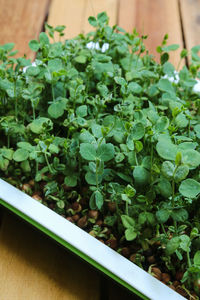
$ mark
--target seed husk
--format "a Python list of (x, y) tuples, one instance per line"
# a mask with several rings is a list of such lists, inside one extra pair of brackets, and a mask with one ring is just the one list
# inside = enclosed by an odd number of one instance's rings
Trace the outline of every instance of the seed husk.
[(72, 210), (73, 208), (74, 212), (78, 212), (77, 213), (81, 211), (82, 209), (82, 207), (80, 203), (76, 202), (75, 201), (72, 205)]
[(159, 280), (163, 279), (162, 278), (162, 274), (161, 270), (157, 267), (152, 267), (151, 270), (151, 274), (156, 278)]
[(97, 220), (95, 224), (101, 227), (103, 225), (103, 221), (100, 219), (98, 220)]
[(24, 184), (23, 184), (21, 189), (23, 189), (21, 190), (30, 195), (32, 195), (32, 189), (30, 185), (31, 184), (26, 183)]
[(121, 250), (121, 254), (126, 257), (129, 257), (130, 255), (130, 249), (127, 247), (123, 247)]
[(116, 203), (114, 202), (108, 202), (107, 206), (108, 204), (108, 210), (113, 213), (116, 211)]
[(74, 223), (74, 219), (73, 221), (72, 217), (68, 216), (67, 218), (66, 216), (66, 220), (71, 221), (69, 222)]
[(106, 241), (106, 246), (107, 244), (110, 248), (115, 249), (117, 248), (117, 239), (113, 237), (114, 238), (111, 238)]
[(84, 216), (82, 217), (78, 220), (77, 225), (81, 228), (85, 228), (86, 227), (88, 223), (87, 218), (87, 216)]
[(34, 194), (33, 196), (32, 194), (32, 198), (33, 198), (38, 201), (41, 202), (42, 200), (42, 199), (38, 194)]
[(77, 214), (76, 214), (72, 216), (72, 219), (75, 221), (73, 222), (77, 222), (80, 218), (81, 217)]
[(96, 210), (90, 210), (88, 213), (88, 217), (96, 220), (98, 218), (99, 212)]
[(148, 260), (149, 264), (154, 264), (156, 261), (155, 257), (152, 255), (147, 257), (147, 262)]
[(167, 273), (162, 273), (162, 280), (164, 283), (168, 283), (171, 279), (170, 275)]

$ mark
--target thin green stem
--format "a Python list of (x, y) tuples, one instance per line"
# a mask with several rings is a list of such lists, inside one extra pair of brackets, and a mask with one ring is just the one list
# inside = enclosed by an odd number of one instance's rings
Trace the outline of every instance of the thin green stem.
[(53, 173), (53, 171), (49, 163), (48, 158), (46, 152), (44, 154), (47, 165), (50, 172), (51, 173)]
[(129, 215), (128, 207), (129, 208), (128, 206), (128, 202), (126, 201), (125, 207), (126, 215)]
[(189, 250), (187, 250), (187, 258), (188, 266), (191, 267), (192, 265), (190, 257)]

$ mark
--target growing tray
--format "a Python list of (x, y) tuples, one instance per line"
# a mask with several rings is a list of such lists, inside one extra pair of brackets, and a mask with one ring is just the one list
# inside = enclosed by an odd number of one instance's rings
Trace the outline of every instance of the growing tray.
[(0, 204), (13, 212), (58, 242), (71, 251), (125, 287), (131, 291), (142, 299), (163, 300), (179, 300), (186, 299), (159, 281), (118, 253), (102, 243), (75, 225), (65, 219), (50, 209), (1, 179), (0, 180)]

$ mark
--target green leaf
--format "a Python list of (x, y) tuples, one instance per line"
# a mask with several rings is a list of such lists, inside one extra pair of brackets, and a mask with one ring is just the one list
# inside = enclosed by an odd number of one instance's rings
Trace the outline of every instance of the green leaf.
[(167, 160), (171, 160), (175, 161), (175, 159), (177, 151), (177, 146), (172, 143), (169, 139), (161, 139), (163, 140), (159, 140), (156, 146), (156, 149), (160, 157), (161, 157)]
[(120, 85), (123, 86), (127, 85), (126, 84), (126, 80), (122, 77), (114, 77), (115, 82)]
[(102, 13), (98, 13), (97, 18), (98, 22), (103, 25), (103, 24), (107, 24), (109, 19), (106, 13), (107, 12), (100, 12)]
[(186, 165), (182, 165), (178, 167), (175, 173), (174, 178), (175, 182), (179, 182), (185, 179), (187, 176), (189, 172), (189, 167)]
[(140, 94), (142, 92), (142, 88), (139, 84), (135, 82), (132, 82), (128, 84), (128, 91), (135, 94)]
[(71, 174), (71, 175), (66, 176), (64, 180), (64, 182), (67, 186), (71, 187), (75, 187), (77, 184), (77, 176)]
[(180, 128), (183, 128), (187, 126), (188, 125), (188, 121), (184, 113), (180, 113), (180, 115), (179, 113), (175, 119), (175, 121), (176, 125)]
[(131, 241), (135, 239), (137, 237), (137, 233), (135, 232), (133, 228), (129, 228), (125, 230), (125, 237), (127, 241)]
[(55, 102), (54, 102), (50, 105), (48, 109), (48, 113), (52, 118), (56, 119), (60, 117), (64, 114), (64, 111), (66, 107), (66, 102), (64, 101), (57, 101)]
[(63, 67), (62, 60), (59, 58), (54, 58), (56, 59), (52, 59), (48, 61), (48, 67), (51, 72), (57, 72), (63, 69)]
[(18, 147), (26, 150), (30, 152), (32, 152), (34, 149), (34, 145), (33, 147), (30, 143), (26, 142), (18, 142), (17, 145)]
[(1, 153), (3, 157), (9, 160), (12, 160), (14, 151), (11, 149), (2, 148), (1, 150), (0, 148), (0, 153)]
[(89, 161), (91, 161), (95, 160), (97, 155), (96, 154), (96, 149), (94, 145), (92, 144), (86, 143), (82, 143), (80, 146), (80, 153), (83, 158)]
[(39, 35), (40, 44), (43, 46), (50, 44), (49, 43), (49, 39), (46, 33), (45, 32), (41, 32)]
[(183, 209), (184, 208), (178, 208), (180, 209), (176, 209), (172, 212), (171, 216), (175, 221), (180, 222), (185, 222), (188, 218), (188, 214), (187, 210)]
[(161, 170), (163, 175), (168, 179), (172, 179), (175, 168), (175, 167), (170, 161), (166, 161), (164, 162), (163, 162)]
[(170, 93), (174, 93), (174, 89), (171, 82), (167, 79), (162, 78), (162, 79), (159, 80), (158, 84), (158, 88), (162, 91)]
[(29, 156), (29, 152), (27, 150), (23, 149), (18, 149), (14, 152), (13, 157), (13, 159), (17, 162), (21, 162), (27, 160)]
[(109, 143), (108, 144), (104, 144), (100, 145), (97, 149), (97, 157), (101, 159), (102, 161), (106, 162), (114, 158), (115, 152), (115, 150), (113, 144)]
[(165, 116), (163, 116), (159, 118), (156, 123), (155, 128), (157, 132), (162, 132), (166, 130), (168, 128), (169, 124), (169, 119)]
[(185, 150), (181, 151), (182, 155), (182, 159), (183, 163), (188, 165), (190, 169), (191, 167), (192, 169), (198, 167), (200, 164), (200, 153), (198, 151), (194, 150), (190, 149), (192, 150)]
[(142, 137), (143, 139), (143, 137), (145, 133), (145, 129), (143, 124), (139, 122), (135, 124), (134, 124), (131, 130), (131, 138), (136, 141), (136, 140), (140, 140)]
[(32, 51), (37, 52), (39, 50), (40, 46), (39, 42), (36, 40), (32, 40), (29, 42), (29, 46)]
[(92, 16), (91, 15), (88, 19), (89, 24), (93, 26), (93, 27), (97, 27), (98, 25), (96, 18)]
[(121, 218), (123, 226), (128, 229), (129, 228), (133, 228), (135, 226), (135, 222), (134, 219), (126, 215), (121, 215)]
[(103, 195), (98, 190), (94, 192), (95, 194), (95, 199), (96, 205), (99, 210), (102, 208), (104, 202)]
[(188, 252), (186, 251), (190, 250), (191, 240), (190, 242), (190, 237), (184, 234), (185, 235), (181, 235), (180, 238), (180, 247), (183, 251)]
[(169, 51), (173, 51), (177, 50), (180, 46), (177, 44), (172, 44), (164, 47), (162, 47), (162, 50), (168, 52)]
[(31, 172), (31, 168), (30, 164), (28, 160), (23, 161), (21, 162), (20, 166), (23, 171), (29, 173), (27, 172)]
[(34, 133), (39, 134), (40, 134), (46, 131), (47, 130), (51, 130), (53, 128), (53, 124), (51, 120), (49, 118), (41, 117), (35, 120), (31, 123), (29, 125), (30, 130)]
[(83, 105), (79, 106), (76, 110), (76, 115), (83, 118), (87, 116), (87, 106), (86, 105)]
[(87, 60), (87, 57), (82, 55), (78, 55), (80, 56), (76, 56), (75, 59), (76, 62), (81, 64), (85, 64)]
[(156, 212), (156, 216), (159, 223), (164, 223), (169, 219), (170, 215), (170, 211), (167, 209), (163, 209), (165, 208), (161, 209)]
[(140, 185), (144, 185), (149, 183), (150, 179), (150, 172), (146, 170), (143, 166), (137, 166), (134, 168), (133, 175), (134, 179), (136, 184)]
[(167, 255), (172, 255), (178, 248), (180, 244), (180, 238), (178, 237), (173, 237), (173, 238), (169, 240), (166, 246), (166, 251)]
[(4, 156), (0, 155), (0, 170), (5, 171), (6, 171), (9, 165), (9, 160), (2, 157)]
[(196, 265), (200, 266), (200, 250), (199, 250), (195, 253), (194, 258), (194, 265)]
[(191, 198), (195, 198), (200, 192), (200, 183), (193, 179), (189, 179), (191, 178), (184, 180), (179, 187), (179, 191), (184, 197)]
[(158, 191), (163, 197), (168, 198), (172, 195), (172, 187), (169, 181), (165, 178), (161, 178), (159, 181), (158, 186), (157, 184), (157, 189)]

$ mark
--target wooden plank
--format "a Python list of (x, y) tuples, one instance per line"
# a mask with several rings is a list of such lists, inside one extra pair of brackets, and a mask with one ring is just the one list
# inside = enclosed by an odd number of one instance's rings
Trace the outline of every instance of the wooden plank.
[(0, 298), (8, 300), (20, 300), (24, 299), (33, 300), (42, 300), (46, 299), (51, 300), (56, 300), (60, 299), (65, 300), (95, 300), (99, 299), (98, 291), (99, 285), (99, 278), (97, 272), (89, 267), (74, 256), (68, 253), (62, 248), (43, 235), (15, 217), (7, 214), (4, 222), (3, 222), (0, 234)]
[[(159, 60), (159, 55), (156, 51), (156, 47), (161, 44), (163, 37), (168, 32), (169, 36), (168, 44), (174, 44), (172, 43), (180, 44), (181, 48), (183, 47), (183, 41), (182, 37), (180, 17), (179, 12), (178, 0), (155, 0), (151, 1), (147, 0), (120, 0), (119, 19), (119, 26), (120, 26), (129, 31), (135, 26), (140, 35), (143, 34), (147, 34), (149, 37), (145, 42), (147, 49), (155, 56), (156, 60)], [(170, 57), (170, 61), (177, 66), (179, 59), (179, 55), (181, 50), (171, 53)]]
[(182, 21), (184, 34), (186, 46), (189, 51), (193, 46), (200, 44), (200, 0), (181, 0), (180, 3), (181, 13), (182, 17)]
[(117, 20), (117, 0), (72, 0), (74, 1), (66, 0), (52, 0), (52, 1), (49, 13), (48, 22), (51, 26), (64, 25), (66, 26), (65, 32), (65, 36), (67, 39), (72, 38), (76, 36), (80, 33), (86, 33), (92, 30), (92, 27), (88, 23), (88, 17), (91, 15), (96, 15), (100, 12), (105, 11), (107, 12), (110, 18), (110, 24), (112, 25), (116, 24)]
[(58, 25), (66, 25), (65, 34), (65, 38), (69, 39), (70, 38), (77, 36), (78, 34), (82, 32), (82, 29), (84, 21), (85, 1), (86, 0), (52, 0), (50, 8), (47, 23), (54, 27)]
[(0, 36), (0, 44), (12, 42), (16, 43), (16, 47), (19, 51), (18, 56), (23, 56), (25, 52), (28, 58), (34, 58), (34, 53), (29, 49), (28, 42), (32, 39), (37, 38), (43, 26), (44, 21), (47, 13), (48, 8), (49, 0), (19, 0), (15, 1), (11, 0), (0, 0), (0, 29), (1, 27)]

